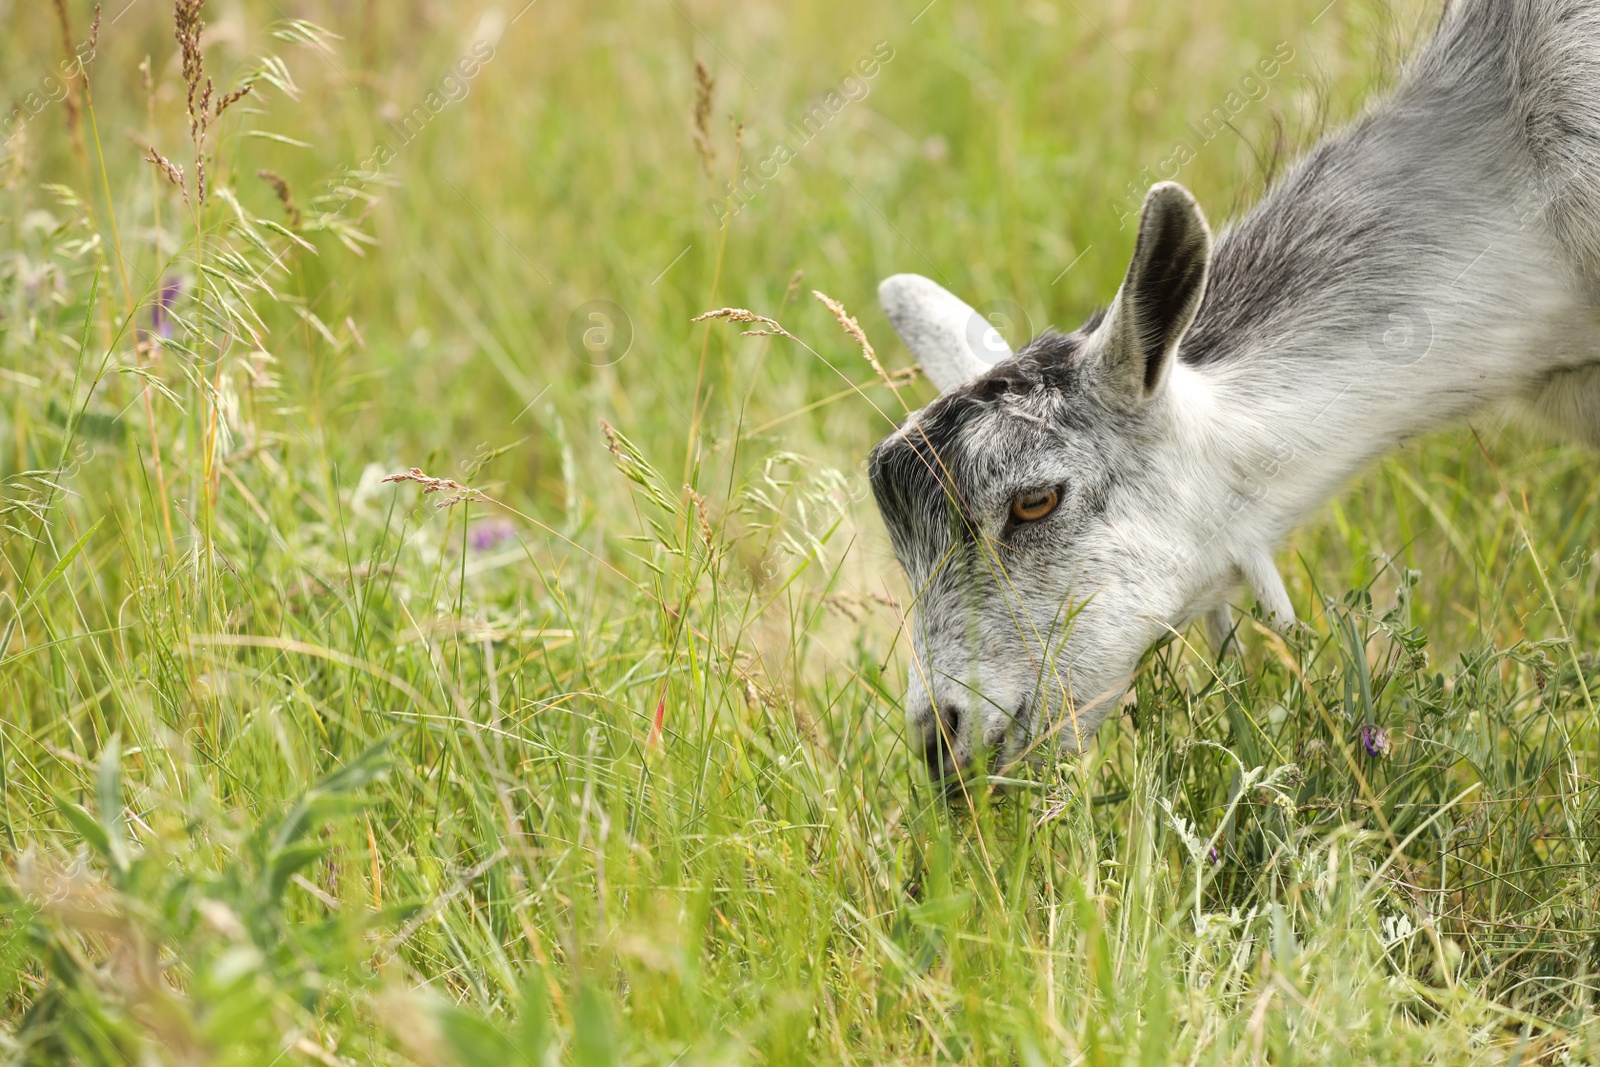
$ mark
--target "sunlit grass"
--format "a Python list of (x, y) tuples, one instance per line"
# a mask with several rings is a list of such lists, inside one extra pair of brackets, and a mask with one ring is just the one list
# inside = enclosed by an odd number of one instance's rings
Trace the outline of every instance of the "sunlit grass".
[[(104, 13), (89, 96), (46, 79), (89, 34), (88, 9), (6, 8), (0, 78), (23, 111), (0, 161), (0, 822), (0, 1056), (19, 1063), (1548, 1063), (1596, 1060), (1597, 876), (1596, 464), (1483, 417), (1472, 430), (1407, 445), (1298, 532), (1278, 560), (1308, 627), (1283, 640), (1246, 621), (1244, 658), (1215, 663), (1195, 637), (1152, 654), (1132, 705), (1082, 758), (1047, 759), (1023, 787), (950, 808), (901, 737), (905, 592), (859, 469), (869, 445), (930, 394), (871, 302), (880, 276), (919, 270), (976, 301), (1014, 301), (1024, 332), (1074, 324), (1113, 293), (1131, 245), (1126, 199), (1231, 92), (1244, 102), (1177, 173), (1218, 221), (1255, 198), (1271, 158), (1359, 108), (1434, 9), (1296, 3), (746, 4), (215, 4), (203, 42), (217, 100), (256, 77), (251, 93), (209, 120), (202, 205), (170, 7), (145, 1)], [(740, 336), (751, 324), (690, 320), (722, 306), (750, 309), (793, 335)], [(881, 357), (882, 376), (811, 290), (842, 300)], [(696, 58), (715, 80), (696, 147)], [(412, 467), (463, 489), (383, 481)]]

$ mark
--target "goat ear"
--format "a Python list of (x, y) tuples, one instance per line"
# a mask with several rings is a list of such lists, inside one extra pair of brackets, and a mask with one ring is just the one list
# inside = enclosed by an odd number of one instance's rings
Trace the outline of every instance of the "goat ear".
[(1192, 195), (1178, 183), (1166, 182), (1151, 187), (1142, 207), (1135, 249), (1128, 273), (1102, 326), (1096, 332), (1105, 385), (1135, 405), (1149, 399), (1163, 386), (1179, 344), (1199, 308), (1204, 293), (1211, 254), (1211, 235), (1204, 216)]
[(913, 274), (898, 274), (883, 280), (878, 289), (880, 303), (894, 328), (934, 385), (944, 394), (970, 382), (1013, 353), (994, 327), (969, 305), (927, 277)]

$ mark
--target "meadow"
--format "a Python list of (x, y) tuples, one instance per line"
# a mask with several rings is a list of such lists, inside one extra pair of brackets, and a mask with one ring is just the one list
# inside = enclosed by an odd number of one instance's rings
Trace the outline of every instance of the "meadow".
[[(917, 270), (981, 305), (1016, 343), (1051, 325), (1069, 330), (1113, 295), (1133, 243), (1132, 211), (1151, 180), (1184, 181), (1216, 222), (1249, 207), (1285, 160), (1389, 83), (1439, 7), (1409, 0), (827, 0), (795, 6), (710, 0), (387, 0), (61, 0), (0, 6), (0, 827), (0, 1062), (20, 1064), (1600, 1064), (1600, 659), (1600, 464), (1483, 413), (1468, 429), (1408, 444), (1332, 502), (1277, 558), (1305, 626), (1284, 638), (1247, 619), (1242, 656), (1218, 660), (1190, 633), (1149, 655), (1131, 703), (1082, 755), (1053, 754), (1002, 791), (948, 804), (903, 738), (906, 589), (869, 496), (862, 460), (898, 418), (933, 396), (873, 302), (880, 277)], [(780, 321), (791, 338), (697, 315), (726, 306)], [(883, 373), (813, 292), (858, 318)]]

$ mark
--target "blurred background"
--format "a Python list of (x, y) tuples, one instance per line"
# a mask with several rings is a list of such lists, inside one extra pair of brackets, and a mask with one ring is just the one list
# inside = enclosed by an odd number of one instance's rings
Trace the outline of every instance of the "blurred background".
[[(861, 470), (869, 447), (932, 395), (874, 304), (879, 278), (926, 273), (986, 312), (1015, 346), (1048, 327), (1070, 330), (1115, 293), (1147, 185), (1176, 178), (1222, 226), (1327, 126), (1355, 117), (1439, 16), (1436, 4), (1366, 0), (964, 0), (783, 4), (689, 0), (477, 3), (251, 0), (0, 1), (0, 690), (6, 884), (0, 923), (0, 1054), (10, 1062), (677, 1062), (1225, 1062), (1364, 1052), (1387, 1062), (1578, 1050), (1594, 966), (1593, 801), (1594, 460), (1492, 422), (1405, 446), (1295, 535), (1278, 560), (1311, 631), (1293, 646), (1248, 631), (1245, 662), (1222, 666), (1180, 642), (1153, 658), (1133, 710), (1085, 758), (1050, 766), (1032, 788), (962, 817), (937, 799), (901, 737), (904, 589)], [(812, 291), (840, 300), (874, 347), (881, 374)], [(776, 320), (794, 339), (733, 322), (693, 320), (728, 306)]]
[[(930, 274), (976, 303), (1005, 302), (1014, 342), (1048, 326), (1069, 329), (1113, 294), (1132, 244), (1131, 211), (1150, 182), (1177, 173), (1219, 222), (1255, 198), (1270, 159), (1314, 129), (1323, 113), (1347, 114), (1387, 71), (1380, 47), (1415, 27), (1355, 2), (1337, 6), (1316, 23), (1294, 6), (1217, 2), (1197, 5), (929, 5), (649, 5), (225, 4), (204, 7), (207, 70), (221, 95), (251, 77), (269, 54), (280, 76), (264, 81), (210, 132), (210, 182), (256, 217), (290, 227), (299, 239), (263, 277), (283, 300), (268, 351), (302, 415), (299, 422), (341, 466), (437, 456), (448, 474), (477, 450), (522, 441), (492, 472), (544, 513), (564, 502), (561, 450), (583, 471), (599, 465), (595, 419), (605, 416), (661, 450), (684, 449), (704, 349), (703, 422), (715, 442), (786, 417), (753, 441), (823, 446), (817, 458), (854, 472), (867, 448), (890, 427), (861, 397), (827, 400), (870, 373), (809, 291), (827, 291), (861, 319), (893, 368), (908, 362), (873, 304), (877, 279), (900, 270)], [(77, 186), (94, 239), (119, 248), (128, 291), (148, 318), (166, 282), (192, 286), (176, 263), (193, 228), (158, 167), (143, 162), (151, 146), (193, 175), (181, 66), (168, 3), (120, 0), (104, 10), (94, 88), (96, 131), (81, 116), (81, 85), (61, 96), (58, 64), (88, 38), (92, 12), (83, 5), (8, 6), (6, 93), (25, 110), (44, 100), (8, 141), (15, 226), (60, 210), (43, 183)], [(817, 354), (690, 324), (691, 316), (727, 304), (782, 318)]]

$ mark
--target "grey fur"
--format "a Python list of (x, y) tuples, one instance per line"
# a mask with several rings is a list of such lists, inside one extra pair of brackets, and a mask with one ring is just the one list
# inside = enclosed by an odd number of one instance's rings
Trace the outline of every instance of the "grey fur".
[[(1215, 643), (1231, 631), (1228, 597), (1244, 581), (1271, 622), (1288, 624), (1294, 612), (1271, 558), (1275, 546), (1352, 475), (1404, 439), (1491, 410), (1508, 410), (1571, 439), (1600, 446), (1600, 0), (1464, 0), (1451, 6), (1393, 94), (1311, 151), (1245, 216), (1211, 242), (1197, 204), (1175, 184), (1157, 186), (1146, 200), (1130, 273), (1108, 311), (1069, 335), (1045, 334), (991, 368), (970, 353), (971, 329), (950, 326), (967, 306), (924, 279), (884, 283), (893, 325), (945, 393), (873, 450), (868, 473), (897, 555), (917, 592), (908, 715), (912, 736), (938, 775), (990, 758), (1009, 762), (1052, 738), (1081, 749), (1120, 697), (1150, 644), (1203, 616)], [(1046, 519), (1021, 523), (1010, 513), (1013, 499), (1055, 488), (1062, 502)]]

